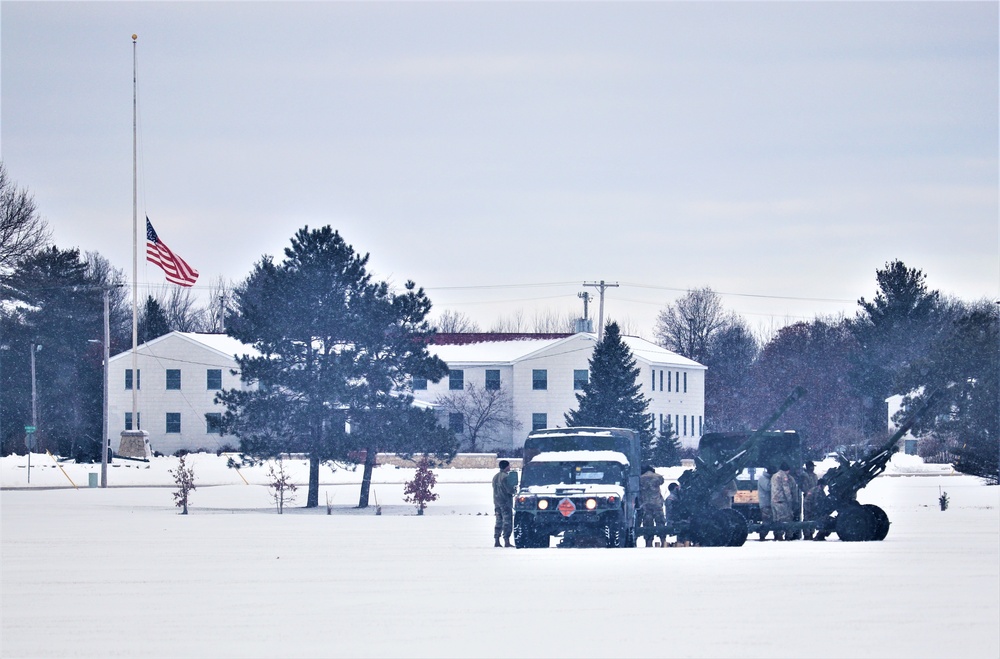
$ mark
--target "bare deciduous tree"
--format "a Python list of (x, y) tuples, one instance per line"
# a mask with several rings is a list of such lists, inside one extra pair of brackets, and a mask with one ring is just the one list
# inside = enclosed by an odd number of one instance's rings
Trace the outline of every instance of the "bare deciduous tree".
[(444, 310), (438, 320), (435, 324), (438, 332), (445, 333), (476, 333), (481, 332), (480, 326), (464, 313), (448, 310)]
[(478, 441), (485, 436), (490, 435), (502, 430), (517, 430), (521, 424), (514, 418), (512, 398), (507, 388), (488, 389), (468, 382), (464, 390), (453, 392), (439, 397), (434, 403), (449, 414), (461, 414), (467, 448), (474, 453), (478, 450)]
[(9, 274), (17, 262), (49, 244), (51, 235), (46, 223), (37, 213), (34, 198), (26, 189), (18, 189), (14, 181), (9, 179), (4, 164), (0, 160), (0, 275)]
[(206, 318), (207, 314), (206, 309), (199, 307), (193, 297), (191, 288), (169, 285), (159, 287), (154, 297), (164, 312), (171, 330), (183, 332), (199, 332), (206, 331), (209, 325)]
[(732, 314), (726, 313), (719, 297), (710, 287), (690, 291), (658, 314), (655, 332), (657, 341), (661, 346), (701, 363), (707, 357), (710, 342), (714, 335), (729, 325), (732, 319)]

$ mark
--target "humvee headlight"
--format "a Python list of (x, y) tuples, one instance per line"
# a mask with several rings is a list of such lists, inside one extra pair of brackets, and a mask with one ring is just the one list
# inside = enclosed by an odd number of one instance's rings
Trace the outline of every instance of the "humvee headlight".
[(595, 498), (588, 498), (585, 503), (585, 508), (588, 510), (593, 510), (597, 508), (598, 503)]
[(549, 503), (548, 500), (544, 499), (539, 499), (537, 504), (537, 508), (540, 510), (545, 510), (549, 507)]

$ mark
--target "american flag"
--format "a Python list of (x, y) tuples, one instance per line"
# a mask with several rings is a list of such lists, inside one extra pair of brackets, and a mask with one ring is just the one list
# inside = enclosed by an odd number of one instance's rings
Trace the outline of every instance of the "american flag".
[(199, 275), (198, 271), (194, 270), (182, 259), (171, 251), (159, 238), (147, 216), (146, 221), (147, 245), (147, 260), (164, 270), (167, 281), (185, 287), (193, 286)]

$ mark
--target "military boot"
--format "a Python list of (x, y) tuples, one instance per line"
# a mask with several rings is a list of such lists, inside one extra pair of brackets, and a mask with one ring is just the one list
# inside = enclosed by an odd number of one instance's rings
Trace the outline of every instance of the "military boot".
[(494, 545), (494, 547), (501, 547), (500, 538), (498, 534), (494, 539), (495, 540)]
[(504, 547), (509, 548), (514, 547), (510, 540), (510, 536), (505, 536), (504, 541)]

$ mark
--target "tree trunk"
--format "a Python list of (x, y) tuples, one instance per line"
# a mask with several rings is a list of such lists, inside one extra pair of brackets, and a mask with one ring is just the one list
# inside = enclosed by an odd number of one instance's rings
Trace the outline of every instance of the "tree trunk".
[(369, 494), (373, 469), (375, 465), (377, 454), (377, 447), (373, 446), (366, 447), (366, 454), (358, 508), (367, 508), (369, 504)]
[(319, 473), (320, 461), (318, 457), (314, 455), (310, 455), (309, 462), (309, 470), (308, 491), (306, 508), (318, 507)]

